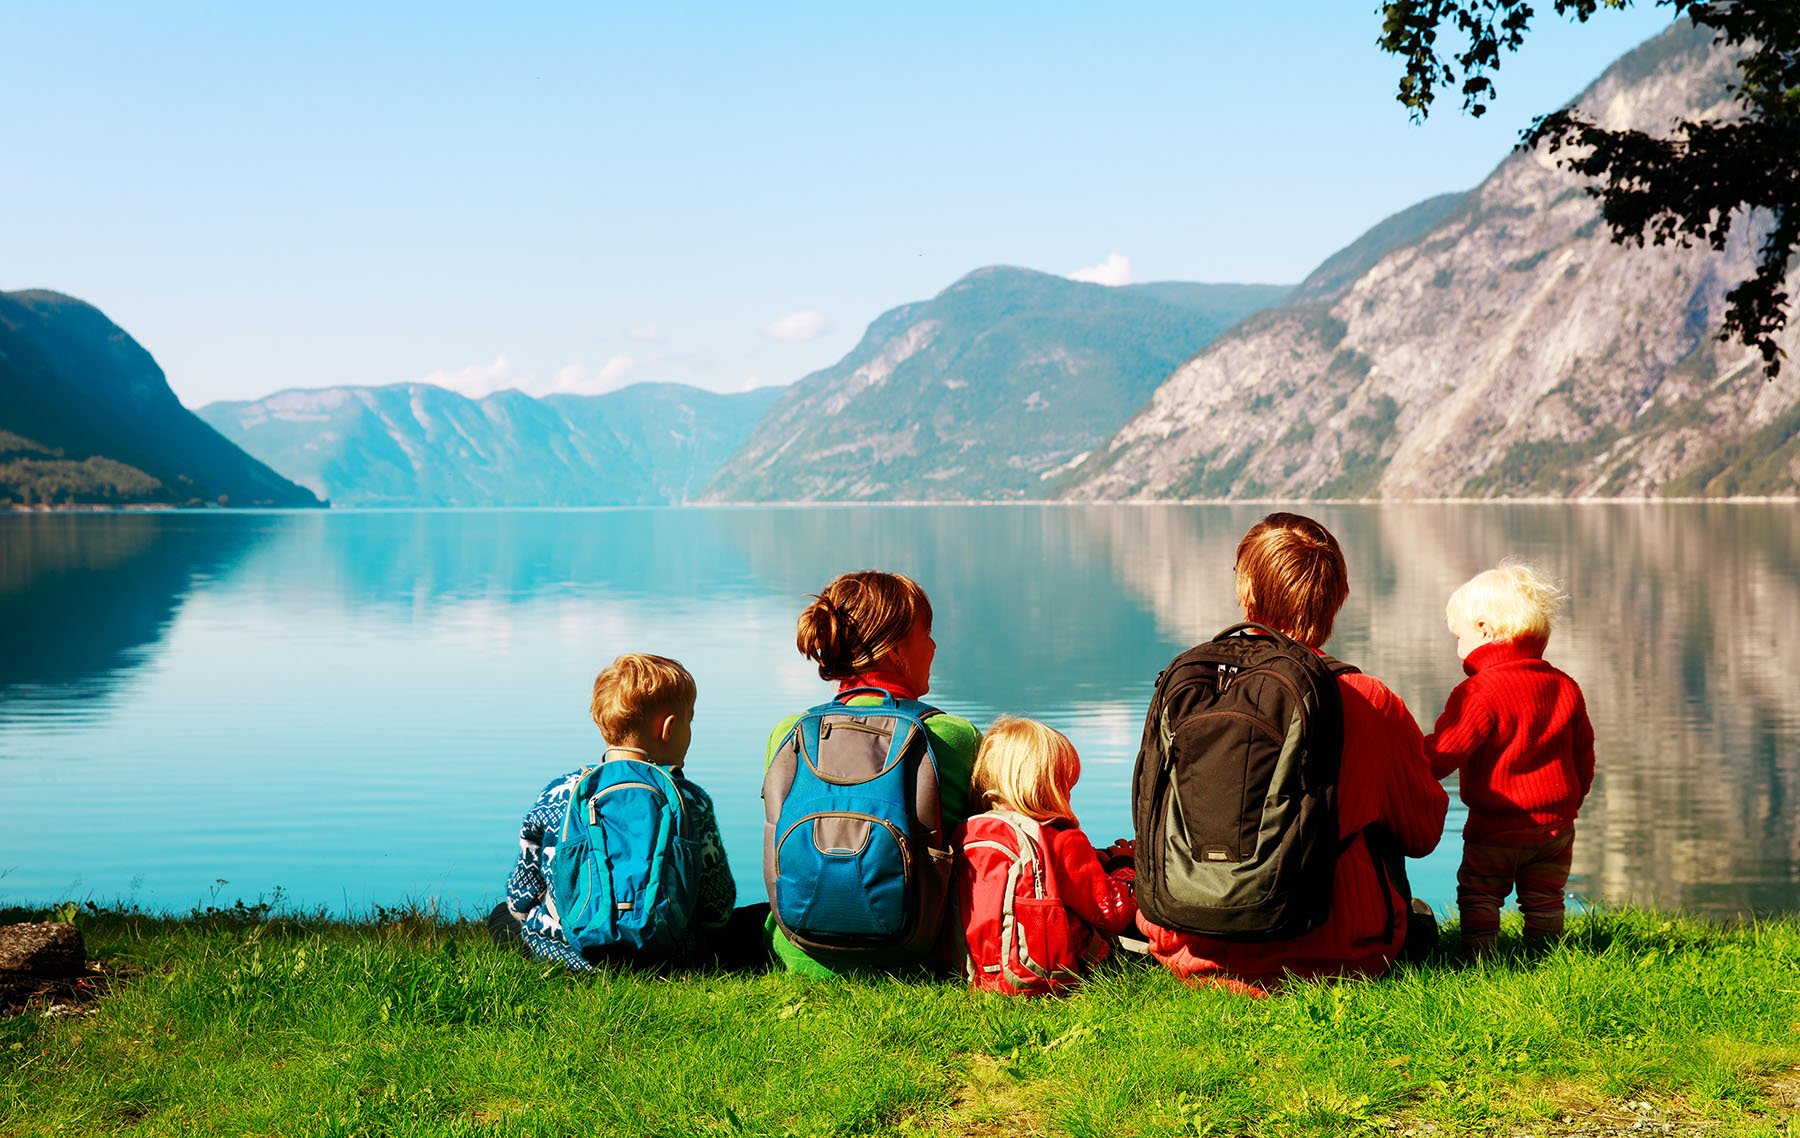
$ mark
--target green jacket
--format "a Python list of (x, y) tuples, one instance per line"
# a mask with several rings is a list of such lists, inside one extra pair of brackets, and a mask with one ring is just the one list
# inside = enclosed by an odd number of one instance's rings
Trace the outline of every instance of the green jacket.
[[(968, 818), (971, 777), (982, 734), (968, 720), (941, 712), (924, 720), (938, 765), (944, 834)], [(772, 951), (777, 962), (789, 972), (816, 977), (834, 977), (840, 974), (837, 970), (808, 956), (786, 939), (771, 913), (766, 925)], [(765, 769), (802, 714), (797, 713), (781, 720), (771, 733), (766, 746)], [(849, 702), (856, 704), (872, 704), (880, 701), (877, 696), (854, 696)]]

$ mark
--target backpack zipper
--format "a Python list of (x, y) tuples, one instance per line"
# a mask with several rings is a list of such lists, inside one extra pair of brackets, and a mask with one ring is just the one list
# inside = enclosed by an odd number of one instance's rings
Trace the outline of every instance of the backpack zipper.
[(781, 847), (796, 828), (809, 821), (827, 817), (838, 817), (860, 819), (883, 826), (892, 834), (901, 853), (903, 883), (910, 886), (912, 878), (912, 857), (903, 834), (892, 822), (874, 815), (848, 811), (822, 811), (807, 815), (791, 824), (776, 843), (777, 859)]
[[(828, 775), (820, 769), (805, 746), (805, 733), (796, 725), (794, 735), (797, 756), (817, 778), (830, 785), (841, 786), (858, 786), (872, 782), (886, 774), (903, 759), (912, 744), (914, 736), (924, 732), (922, 723), (915, 725), (908, 724), (906, 737), (896, 750), (890, 741), (889, 753), (895, 756), (894, 761), (885, 763), (879, 771), (867, 778), (846, 779)], [(891, 740), (896, 737), (896, 733), (860, 726), (852, 727), (846, 721), (836, 724), (821, 724), (820, 733), (821, 741), (828, 736), (827, 727), (838, 726), (887, 737)], [(928, 736), (925, 745), (929, 754), (930, 748)]]
[[(1285, 676), (1271, 668), (1263, 666), (1231, 673), (1229, 682), (1215, 684), (1215, 690), (1222, 693), (1230, 686), (1251, 675), (1266, 674), (1288, 690), (1296, 702), (1304, 703), (1304, 698), (1298, 686)], [(1172, 692), (1165, 696), (1159, 726), (1166, 756), (1172, 747), (1174, 738), (1169, 722), (1168, 699), (1176, 693)], [(1216, 714), (1238, 715), (1258, 723), (1263, 722), (1244, 713), (1225, 711)], [(1197, 685), (1205, 681), (1192, 681)]]
[(893, 732), (868, 725), (856, 720), (840, 720), (835, 722), (824, 722), (821, 726), (821, 738), (828, 738), (834, 729), (859, 731), (865, 733), (886, 737), (892, 737)]

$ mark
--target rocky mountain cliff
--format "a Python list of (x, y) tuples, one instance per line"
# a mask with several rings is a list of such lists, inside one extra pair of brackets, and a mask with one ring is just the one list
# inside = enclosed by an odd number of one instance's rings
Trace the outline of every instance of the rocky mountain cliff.
[(317, 499), (238, 449), (180, 404), (151, 354), (92, 305), (47, 289), (0, 293), (0, 504), (97, 505), (229, 505), (319, 506)]
[[(1791, 358), (1778, 380), (1767, 382), (1752, 351), (1716, 340), (1726, 290), (1747, 273), (1760, 228), (1756, 219), (1738, 225), (1727, 249), (1614, 246), (1581, 183), (1538, 153), (1509, 156), (1484, 183), (1449, 206), (1442, 218), (1343, 279), (1297, 290), (1298, 302), (1253, 317), (1176, 370), (1120, 432), (1057, 484), (1067, 498), (1379, 498), (1793, 494), (1800, 489), (1800, 367)], [(1706, 36), (1683, 23), (1620, 60), (1577, 100), (1604, 124), (1662, 131), (1676, 118), (1726, 115), (1732, 67)], [(1800, 342), (1798, 321), (1786, 333), (1790, 355)]]
[(796, 382), (706, 490), (705, 500), (734, 501), (1026, 499), (1044, 497), (1051, 477), (1110, 435), (1174, 367), (1244, 315), (1280, 300), (1287, 287), (1170, 283), (1107, 287), (1010, 267), (991, 267), (970, 273), (930, 300), (895, 308), (873, 322), (856, 348), (843, 361)]
[(283, 391), (256, 401), (211, 403), (198, 413), (231, 440), (339, 506), (574, 506), (670, 504), (688, 501), (749, 435), (752, 427), (782, 393), (777, 387), (728, 396), (675, 384), (641, 384), (597, 396), (554, 396), (538, 399), (512, 389), (475, 400), (433, 385), (404, 385)]

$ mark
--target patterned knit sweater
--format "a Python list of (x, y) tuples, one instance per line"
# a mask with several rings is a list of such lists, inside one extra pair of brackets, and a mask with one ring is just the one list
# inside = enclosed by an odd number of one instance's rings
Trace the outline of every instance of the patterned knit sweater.
[[(555, 843), (574, 787), (586, 767), (552, 779), (523, 818), (520, 836), (520, 854), (507, 883), (507, 906), (512, 915), (521, 922), (521, 938), (536, 957), (562, 963), (573, 970), (590, 971), (595, 967), (563, 938), (558, 918), (548, 896), (549, 873), (556, 853)], [(722, 928), (731, 916), (735, 902), (735, 889), (710, 796), (675, 767), (670, 770), (688, 816), (695, 821), (699, 869), (696, 910), (684, 943), (673, 954), (678, 957), (691, 954), (698, 946), (697, 930)]]
[(1453, 691), (1425, 746), (1434, 777), (1460, 772), (1459, 793), (1468, 810), (1464, 839), (1525, 846), (1548, 840), (1572, 824), (1594, 778), (1594, 734), (1580, 689), (1572, 678), (1543, 659), (1544, 639), (1524, 638), (1485, 644), (1470, 652), (1463, 664), (1469, 677)]

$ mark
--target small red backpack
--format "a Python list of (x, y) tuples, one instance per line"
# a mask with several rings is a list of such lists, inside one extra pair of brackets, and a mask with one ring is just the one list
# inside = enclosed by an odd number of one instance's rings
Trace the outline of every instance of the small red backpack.
[(1069, 989), (1080, 980), (1080, 953), (1092, 934), (1083, 921), (1072, 915), (1059, 897), (1055, 877), (1045, 859), (1046, 843), (1039, 823), (1014, 811), (996, 810), (969, 818), (956, 833), (957, 854), (951, 887), (963, 943), (960, 947), (963, 971), (974, 989), (1026, 995), (1049, 995)]

